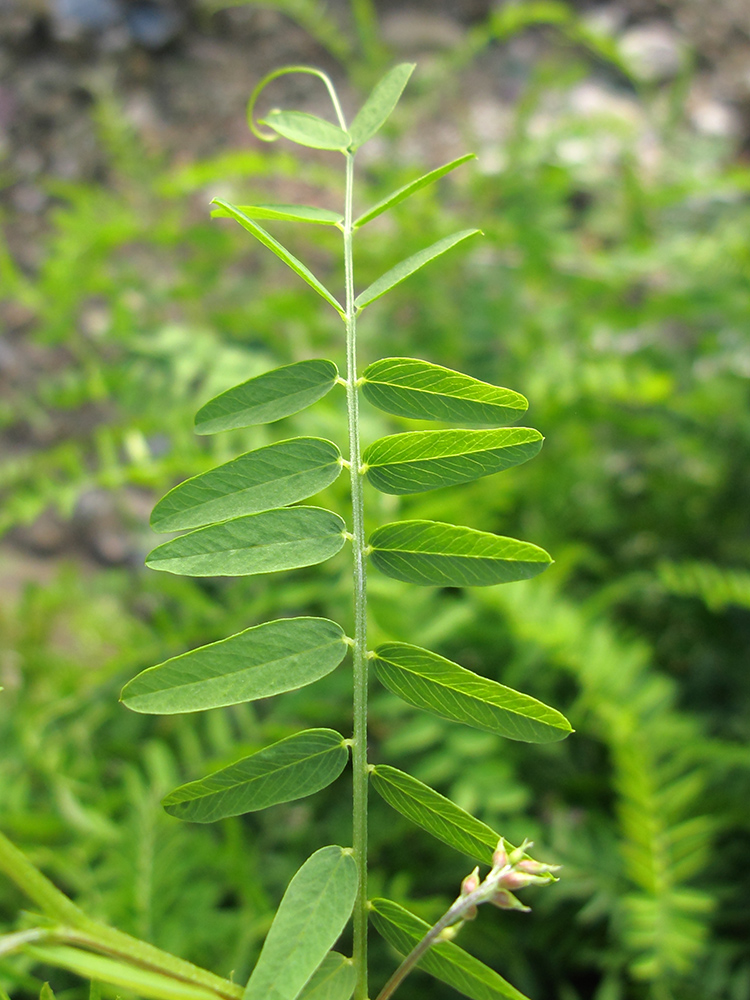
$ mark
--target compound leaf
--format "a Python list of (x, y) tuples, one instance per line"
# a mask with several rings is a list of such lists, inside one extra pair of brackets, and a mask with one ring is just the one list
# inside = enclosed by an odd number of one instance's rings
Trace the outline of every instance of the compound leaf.
[(379, 131), (394, 109), (415, 67), (415, 64), (403, 63), (392, 68), (376, 85), (364, 104), (355, 117), (349, 130), (351, 147), (354, 151)]
[(348, 750), (341, 735), (329, 729), (311, 729), (288, 737), (202, 779), (182, 785), (167, 795), (162, 802), (166, 811), (177, 818), (194, 822), (205, 823), (260, 810), (274, 805), (308, 796), (332, 783), (341, 773), (348, 759)]
[(244, 576), (290, 569), (317, 564), (329, 558), (341, 549), (344, 543), (344, 522), (336, 513), (317, 507), (298, 506), (271, 510), (245, 516), (203, 527), (157, 546), (147, 557), (146, 563), (150, 568), (186, 576)]
[(387, 413), (417, 419), (437, 420), (491, 426), (503, 426), (514, 423), (529, 406), (525, 396), (508, 389), (494, 386), (461, 373), (422, 360), (407, 358), (386, 358), (370, 364), (363, 373), (362, 384), (364, 396), (375, 406)]
[(229, 389), (208, 401), (198, 412), (195, 419), (195, 432), (202, 435), (276, 421), (304, 409), (328, 393), (335, 384), (338, 377), (338, 369), (334, 363), (323, 359), (310, 359), (283, 366), (264, 373)]
[(497, 430), (430, 430), (391, 435), (373, 442), (364, 452), (363, 461), (368, 480), (381, 492), (398, 495), (422, 492), (441, 487), (472, 481), (522, 463), (534, 457), (542, 447), (543, 437), (538, 431), (527, 428), (506, 428)]
[(500, 838), (491, 828), (471, 815), (447, 798), (417, 779), (391, 766), (380, 764), (371, 768), (370, 779), (373, 787), (383, 799), (399, 813), (444, 843), (482, 863), (492, 865), (492, 856)]
[(432, 652), (406, 643), (392, 642), (380, 646), (374, 651), (373, 662), (378, 678), (384, 686), (410, 704), (452, 721), (458, 722), (514, 740), (536, 743), (554, 742), (564, 738), (573, 730), (564, 716), (536, 699), (472, 672)]
[[(357, 890), (357, 868), (351, 853), (338, 846), (328, 846), (317, 851), (303, 864), (290, 883), (277, 911), (258, 960), (245, 989), (243, 1000), (295, 1000), (314, 975), (344, 928), (352, 912)], [(318, 991), (317, 997), (334, 1000), (337, 995)]]
[(373, 206), (360, 216), (354, 224), (354, 228), (360, 227), (423, 188), (429, 185), (469, 160), (476, 158), (474, 153), (468, 153), (418, 178), (393, 192), (384, 199)]
[(298, 1000), (350, 1000), (356, 984), (356, 971), (352, 960), (332, 950), (326, 956), (323, 961), (299, 995)]
[(383, 525), (371, 534), (369, 547), (371, 560), (386, 576), (420, 585), (455, 586), (483, 586), (526, 579), (537, 575), (552, 563), (551, 556), (536, 545), (466, 527), (425, 520), (410, 520)]
[[(490, 968), (452, 942), (440, 942), (432, 946), (419, 961), (419, 967), (473, 1000), (529, 1000), (525, 996)], [(421, 939), (429, 929), (429, 925), (395, 902), (377, 897), (369, 902), (372, 921), (378, 931), (396, 950), (406, 956)]]
[(345, 313), (341, 305), (335, 298), (305, 265), (265, 230), (257, 224), (237, 207), (220, 199), (213, 199), (212, 203), (225, 211), (228, 217), (232, 218), (258, 239), (258, 241), (268, 248), (299, 276), (305, 281), (338, 312), (341, 317), (345, 318)]
[(443, 254), (460, 242), (480, 232), (478, 229), (468, 229), (453, 234), (440, 240), (397, 264), (374, 282), (356, 297), (354, 305), (360, 310), (380, 297), (393, 287), (437, 257)]
[(347, 648), (343, 630), (335, 622), (322, 618), (301, 617), (276, 620), (255, 626), (222, 640), (187, 652), (141, 672), (123, 688), (121, 699), (130, 710), (150, 714), (177, 714), (243, 703), (303, 687), (330, 673), (344, 658)]
[[(244, 205), (236, 206), (238, 210), (251, 219), (265, 219), (302, 222), (327, 225), (340, 225), (344, 220), (344, 216), (339, 213), (313, 206), (290, 204), (262, 204), (258, 205)], [(229, 218), (233, 217), (223, 208), (216, 208), (211, 213), (213, 218)]]
[(149, 523), (156, 531), (170, 531), (197, 527), (247, 514), (279, 508), (306, 498), (322, 490), (336, 479), (342, 468), (340, 451), (336, 445), (324, 439), (308, 437), (300, 437), (272, 444), (245, 454), (212, 470), (189, 479), (175, 487), (160, 500), (153, 509)]

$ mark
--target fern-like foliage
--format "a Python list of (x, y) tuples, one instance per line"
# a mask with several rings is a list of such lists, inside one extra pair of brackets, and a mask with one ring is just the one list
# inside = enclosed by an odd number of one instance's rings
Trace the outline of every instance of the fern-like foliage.
[[(710, 779), (709, 769), (696, 761), (695, 745), (705, 739), (696, 720), (677, 711), (675, 684), (653, 669), (651, 650), (641, 641), (623, 637), (614, 626), (586, 609), (561, 597), (552, 585), (535, 585), (533, 598), (520, 587), (514, 591), (499, 589), (473, 597), (485, 614), (488, 606), (502, 611), (512, 632), (526, 644), (543, 651), (549, 660), (574, 678), (580, 691), (572, 717), (579, 730), (595, 736), (608, 748), (615, 789), (623, 883), (612, 914), (611, 932), (619, 938), (632, 977), (650, 983), (654, 997), (679, 997), (679, 983), (692, 974), (705, 945), (715, 898), (697, 883), (706, 868), (710, 853), (713, 824), (700, 807)], [(600, 867), (592, 858), (592, 872)]]

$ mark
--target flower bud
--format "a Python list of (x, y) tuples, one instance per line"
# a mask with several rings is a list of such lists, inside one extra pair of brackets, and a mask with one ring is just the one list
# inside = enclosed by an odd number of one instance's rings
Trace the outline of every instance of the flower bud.
[(499, 889), (489, 900), (492, 904), (501, 909), (528, 912), (530, 911), (530, 907), (524, 905), (509, 891), (505, 889)]
[(497, 847), (492, 856), (493, 866), (497, 868), (505, 867), (508, 863), (508, 856), (506, 851), (504, 838), (500, 838)]
[(465, 896), (476, 890), (480, 883), (478, 865), (470, 874), (463, 879), (461, 886), (461, 895)]

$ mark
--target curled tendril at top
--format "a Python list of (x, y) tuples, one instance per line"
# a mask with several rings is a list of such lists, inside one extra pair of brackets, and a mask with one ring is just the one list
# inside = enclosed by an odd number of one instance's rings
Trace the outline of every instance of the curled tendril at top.
[(331, 99), (340, 126), (345, 132), (347, 127), (336, 91), (330, 78), (322, 71), (313, 67), (293, 65), (274, 70), (262, 78), (253, 90), (248, 101), (247, 110), (247, 119), (250, 130), (257, 138), (265, 142), (273, 142), (279, 138), (278, 134), (271, 132), (262, 132), (255, 120), (254, 111), (258, 98), (267, 85), (281, 76), (293, 73), (301, 73), (315, 76), (322, 80), (325, 85)]

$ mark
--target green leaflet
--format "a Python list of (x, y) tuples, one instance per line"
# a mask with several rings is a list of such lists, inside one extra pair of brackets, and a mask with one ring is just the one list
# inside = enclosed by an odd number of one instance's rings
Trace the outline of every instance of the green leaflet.
[(308, 268), (280, 243), (276, 240), (265, 230), (254, 222), (237, 207), (220, 199), (215, 199), (211, 202), (224, 211), (277, 256), (292, 270), (305, 281), (338, 312), (341, 317), (345, 318), (345, 313), (341, 305), (322, 283), (316, 278)]
[[(342, 214), (313, 206), (284, 204), (261, 204), (259, 205), (244, 205), (236, 206), (238, 210), (250, 219), (267, 219), (302, 222), (329, 225), (340, 225), (344, 219)], [(212, 218), (231, 218), (231, 214), (222, 208), (216, 208), (211, 213)]]
[(244, 576), (290, 569), (317, 564), (329, 558), (341, 549), (344, 543), (344, 522), (336, 513), (316, 507), (299, 506), (266, 511), (203, 527), (157, 546), (146, 559), (146, 565), (153, 569), (189, 576)]
[(338, 379), (338, 369), (331, 361), (319, 359), (298, 362), (271, 370), (229, 389), (207, 402), (198, 412), (195, 419), (195, 432), (202, 435), (276, 421), (304, 409), (328, 393)]
[(179, 655), (140, 673), (124, 687), (120, 698), (130, 710), (152, 714), (175, 714), (237, 704), (271, 696), (310, 684), (331, 672), (344, 658), (347, 648), (344, 632), (337, 624), (327, 619), (302, 617), (276, 620), (256, 626), (222, 640)]
[(180, 786), (165, 797), (162, 804), (167, 812), (182, 820), (205, 823), (260, 810), (281, 803), (308, 796), (332, 783), (341, 773), (348, 758), (348, 750), (341, 735), (330, 729), (311, 729), (288, 737), (202, 779)]
[(167, 493), (154, 507), (150, 522), (155, 531), (170, 531), (197, 527), (247, 514), (283, 507), (313, 495), (332, 483), (342, 471), (341, 455), (336, 445), (324, 439), (308, 437), (300, 437), (275, 443), (245, 454), (210, 471), (186, 480)]
[(422, 360), (407, 358), (388, 358), (373, 362), (364, 371), (362, 380), (364, 397), (375, 406), (387, 413), (417, 419), (437, 420), (491, 426), (504, 426), (516, 422), (528, 407), (528, 402), (524, 396), (511, 390), (491, 385), (464, 374)]
[(370, 777), (372, 786), (387, 803), (412, 822), (456, 850), (484, 864), (492, 865), (492, 856), (500, 838), (491, 828), (419, 780), (393, 767), (380, 764), (371, 768)]
[(373, 662), (378, 678), (384, 686), (410, 704), (429, 711), (441, 717), (515, 740), (537, 743), (553, 742), (565, 738), (572, 730), (567, 720), (558, 712), (535, 699), (468, 670), (432, 652), (406, 643), (392, 642), (380, 646), (374, 651)]
[(552, 559), (544, 550), (533, 544), (465, 527), (425, 520), (412, 520), (386, 524), (376, 529), (369, 539), (370, 557), (375, 566), (389, 577), (421, 585), (456, 586), (483, 586), (531, 578), (551, 565)]
[(380, 129), (394, 109), (415, 67), (415, 64), (403, 63), (394, 67), (379, 81), (354, 119), (349, 130), (352, 151), (357, 149)]
[[(357, 890), (357, 868), (350, 851), (337, 846), (328, 846), (317, 851), (303, 864), (290, 883), (277, 911), (258, 960), (245, 989), (243, 1000), (295, 1000), (314, 975), (344, 928), (352, 912)], [(336, 1000), (337, 993), (322, 993), (318, 990), (319, 1000)]]
[(352, 960), (332, 950), (325, 957), (323, 961), (299, 995), (298, 1000), (349, 1000), (354, 990), (356, 979), (356, 971)]
[(538, 431), (527, 428), (506, 428), (497, 430), (430, 430), (391, 435), (373, 442), (364, 452), (363, 461), (368, 480), (381, 492), (397, 495), (422, 492), (441, 487), (472, 481), (522, 463), (534, 457), (542, 447), (543, 437)]
[[(529, 1000), (525, 996), (490, 968), (452, 942), (438, 942), (420, 960), (418, 966), (473, 1000)], [(395, 902), (385, 899), (377, 898), (370, 901), (371, 920), (378, 931), (397, 951), (405, 955), (421, 940), (429, 929), (429, 925)]]
[(354, 304), (360, 310), (380, 297), (393, 287), (437, 257), (443, 254), (457, 244), (481, 231), (477, 229), (469, 229), (460, 231), (442, 239), (397, 264), (374, 282), (356, 297)]
[(393, 192), (384, 199), (373, 206), (357, 219), (354, 224), (355, 229), (362, 226), (384, 212), (407, 198), (414, 193), (429, 185), (469, 160), (476, 158), (475, 154), (471, 153), (462, 156), (418, 178)]
[(280, 135), (296, 143), (307, 147), (345, 152), (352, 141), (350, 134), (341, 128), (321, 118), (304, 112), (272, 110), (263, 119), (259, 119), (259, 124), (265, 124)]
[(101, 955), (62, 945), (35, 945), (23, 949), (41, 963), (73, 971), (84, 978), (114, 986), (150, 1000), (218, 1000), (213, 991), (153, 971)]

